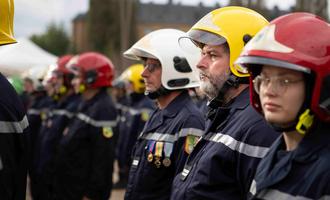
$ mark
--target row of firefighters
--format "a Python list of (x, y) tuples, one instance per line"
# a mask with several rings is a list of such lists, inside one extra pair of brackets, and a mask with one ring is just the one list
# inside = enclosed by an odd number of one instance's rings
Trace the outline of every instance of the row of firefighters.
[[(263, 16), (253, 10), (242, 7), (223, 7), (210, 12), (194, 25), (187, 33), (174, 29), (161, 29), (148, 33), (124, 53), (125, 57), (142, 62), (129, 68), (114, 80), (114, 66), (108, 58), (101, 54), (93, 52), (63, 56), (43, 79), (43, 85), (37, 87), (31, 92), (20, 95), (29, 114), (24, 117), (24, 108), (13, 89), (1, 74), (0, 79), (0, 91), (4, 91), (0, 101), (1, 115), (0, 128), (1, 134), (0, 185), (1, 199), (23, 199), (23, 192), (15, 189), (24, 187), (24, 155), (29, 154), (28, 164), (32, 199), (77, 200), (108, 200), (112, 189), (113, 163), (116, 158), (119, 164), (120, 180), (116, 187), (126, 185), (125, 200), (140, 200), (269, 199), (330, 199), (330, 64), (330, 24), (311, 13), (293, 13), (280, 17), (269, 23)], [(208, 99), (207, 111), (202, 97), (197, 98), (198, 86)], [(30, 146), (29, 151), (23, 151), (26, 146)], [(26, 84), (34, 81), (26, 78)], [(24, 143), (24, 136), (29, 144)], [(9, 162), (17, 165), (8, 166)]]

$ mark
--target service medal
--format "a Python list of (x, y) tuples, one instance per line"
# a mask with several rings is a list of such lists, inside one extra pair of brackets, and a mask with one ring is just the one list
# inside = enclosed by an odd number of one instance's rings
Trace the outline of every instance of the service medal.
[(171, 161), (170, 158), (164, 158), (162, 162), (165, 167), (169, 167), (171, 165)]
[(147, 157), (148, 162), (152, 162), (153, 160), (153, 154), (151, 153), (149, 153)]

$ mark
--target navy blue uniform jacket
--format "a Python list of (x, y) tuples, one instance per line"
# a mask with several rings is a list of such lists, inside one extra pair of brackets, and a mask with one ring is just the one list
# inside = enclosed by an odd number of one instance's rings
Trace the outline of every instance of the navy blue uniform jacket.
[(104, 200), (108, 200), (109, 198), (112, 185), (112, 179), (114, 152), (114, 134), (116, 134), (117, 112), (111, 99), (106, 90), (102, 90), (91, 99), (86, 101), (82, 101), (78, 108), (76, 116), (64, 130), (62, 138), (60, 141), (58, 152), (56, 156), (54, 184), (55, 195), (55, 199), (82, 199), (83, 196), (93, 199)]
[(317, 128), (306, 134), (306, 135), (295, 150), (291, 151), (285, 151), (286, 148), (283, 137), (280, 137), (272, 146), (269, 152), (266, 156), (260, 163), (254, 180), (249, 191), (255, 195), (250, 199), (301, 199), (305, 200), (314, 199), (330, 199), (330, 125), (318, 125)]
[(209, 200), (218, 199), (229, 200), (233, 199), (237, 200), (246, 199), (250, 184), (254, 176), (258, 164), (261, 158), (265, 156), (270, 146), (279, 134), (273, 131), (264, 120), (249, 104), (249, 96), (248, 89), (246, 89), (233, 100), (230, 105), (218, 109), (215, 117), (211, 123), (203, 137), (196, 146), (189, 157), (182, 173), (176, 176), (173, 184), (171, 200)]
[[(184, 91), (178, 96), (165, 108), (161, 110), (159, 109), (155, 110), (150, 117), (138, 139), (133, 152), (133, 161), (131, 166), (127, 188), (125, 196), (125, 200), (161, 200), (169, 199), (173, 179), (175, 175), (181, 172), (188, 155), (184, 149), (184, 145), (187, 134), (198, 137), (203, 133), (204, 125), (204, 120), (202, 115), (191, 99), (186, 91)], [(151, 152), (155, 156), (157, 147), (157, 143), (172, 146), (170, 155), (171, 165), (165, 167), (162, 163), (157, 167), (155, 158), (150, 163), (148, 160), (148, 156)], [(164, 150), (167, 147), (163, 147), (160, 162), (164, 160), (165, 155)], [(155, 148), (151, 148), (153, 144)]]
[(28, 125), (28, 121), (23, 104), (21, 100), (14, 89), (3, 75), (0, 73), (0, 90), (1, 94), (0, 103), (0, 200), (21, 200), (27, 198), (25, 197), (27, 174), (28, 141), (29, 133)]

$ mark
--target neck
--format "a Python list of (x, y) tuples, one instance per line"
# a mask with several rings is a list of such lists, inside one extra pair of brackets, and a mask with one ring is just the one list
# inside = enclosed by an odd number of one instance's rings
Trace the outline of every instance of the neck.
[(244, 84), (239, 85), (237, 88), (233, 88), (229, 89), (225, 95), (224, 104), (226, 104), (239, 95), (242, 91), (248, 87), (248, 85)]
[(87, 89), (86, 91), (82, 93), (82, 96), (84, 100), (89, 100), (95, 96), (100, 90), (99, 88), (96, 89), (92, 88), (91, 89)]
[(162, 96), (161, 96), (156, 100), (157, 102), (157, 104), (160, 109), (163, 109), (167, 107), (169, 103), (173, 101), (177, 96), (181, 94), (182, 91), (174, 91), (170, 92), (168, 95)]
[(292, 151), (296, 149), (299, 143), (300, 143), (304, 136), (298, 132), (296, 131), (292, 131), (290, 132), (283, 132), (284, 139), (286, 146), (286, 150), (288, 151)]

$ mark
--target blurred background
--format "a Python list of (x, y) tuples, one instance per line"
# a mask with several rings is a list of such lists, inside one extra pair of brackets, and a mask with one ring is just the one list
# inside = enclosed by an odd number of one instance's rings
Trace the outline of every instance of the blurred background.
[(176, 28), (186, 31), (199, 19), (210, 11), (216, 8), (231, 5), (236, 5), (248, 7), (256, 10), (262, 14), (269, 20), (271, 20), (286, 13), (297, 11), (306, 11), (311, 12), (329, 20), (329, 9), (330, 0), (202, 0), (102, 0), (28, 0), (15, 0), (15, 36), (19, 38), (28, 38), (43, 49), (56, 56), (70, 53), (74, 54), (91, 50), (100, 52), (109, 56), (116, 66), (119, 75), (130, 63), (120, 55), (138, 39), (147, 33), (156, 29), (169, 27)]

